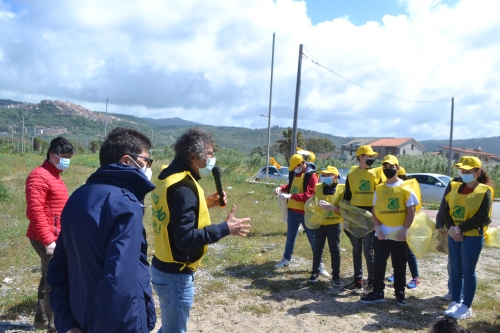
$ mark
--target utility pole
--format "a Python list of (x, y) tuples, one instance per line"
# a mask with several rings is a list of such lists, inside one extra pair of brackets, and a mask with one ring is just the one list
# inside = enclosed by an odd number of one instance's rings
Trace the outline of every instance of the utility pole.
[(107, 110), (109, 97), (108, 99), (107, 97), (106, 102), (105, 118), (105, 131), (104, 136), (106, 139), (107, 133)]
[(272, 94), (273, 78), (274, 56), (275, 37), (275, 33), (273, 33), (273, 38), (272, 57), (271, 70), (270, 91), (269, 103), (268, 120), (268, 133), (267, 148), (266, 177), (267, 179), (269, 175), (270, 151), (270, 135), (271, 113)]
[(23, 115), (22, 131), (22, 150), (23, 154), (25, 150), (24, 141), (24, 130), (25, 132), (24, 123), (24, 117)]
[(451, 177), (451, 161), (452, 147), (453, 127), (454, 107), (454, 97), (452, 97), (451, 104), (451, 115), (450, 134), (449, 146), (448, 155), (448, 162), (447, 175)]
[(290, 151), (290, 157), (294, 154), (296, 149), (297, 143), (297, 128), (298, 112), (300, 92), (301, 80), (301, 68), (302, 62), (303, 44), (300, 44), (299, 49), (298, 69), (297, 74), (296, 92), (295, 99), (294, 115), (293, 126), (292, 137)]

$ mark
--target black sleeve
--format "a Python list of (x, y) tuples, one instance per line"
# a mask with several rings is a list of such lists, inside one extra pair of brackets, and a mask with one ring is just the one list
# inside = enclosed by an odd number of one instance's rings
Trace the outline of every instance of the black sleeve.
[(207, 226), (198, 230), (198, 199), (193, 189), (188, 186), (173, 186), (168, 190), (167, 201), (170, 213), (170, 220), (168, 228), (173, 240), (175, 247), (181, 251), (187, 252), (205, 245), (211, 244), (216, 242), (230, 233), (226, 221), (220, 224)]
[(345, 184), (344, 194), (343, 199), (350, 202), (352, 198), (352, 193), (350, 189), (349, 182), (349, 176), (347, 176)]
[(464, 232), (486, 226), (491, 223), (491, 218), (489, 217), (492, 200), (491, 190), (487, 190), (483, 198), (483, 200), (477, 212), (469, 219), (460, 224), (459, 227), (462, 232)]
[(451, 182), (449, 182), (447, 187), (446, 188), (439, 207), (438, 212), (436, 216), (436, 229), (439, 229), (444, 227), (445, 226), (445, 222), (443, 216), (443, 214), (448, 214), (446, 213), (450, 211), (448, 206), (448, 210), (445, 210), (446, 200), (446, 195), (450, 192), (451, 188)]

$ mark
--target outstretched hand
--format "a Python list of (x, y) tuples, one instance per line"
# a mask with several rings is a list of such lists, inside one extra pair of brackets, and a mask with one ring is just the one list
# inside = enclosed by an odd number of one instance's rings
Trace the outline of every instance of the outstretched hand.
[(230, 231), (230, 235), (245, 237), (249, 232), (250, 224), (246, 224), (252, 220), (249, 218), (243, 218), (239, 219), (234, 216), (235, 213), (237, 208), (234, 204), (231, 209), (231, 210), (227, 216), (226, 221), (228, 225)]

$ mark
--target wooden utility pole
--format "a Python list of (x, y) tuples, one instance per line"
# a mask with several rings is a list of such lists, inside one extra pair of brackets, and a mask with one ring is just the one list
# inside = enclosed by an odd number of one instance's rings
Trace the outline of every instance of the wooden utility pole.
[(300, 44), (299, 49), (298, 70), (297, 74), (296, 91), (295, 99), (294, 116), (293, 124), (292, 137), (290, 151), (290, 155), (291, 157), (294, 153), (295, 154), (297, 143), (297, 127), (298, 111), (300, 94), (301, 80), (301, 68), (302, 62), (303, 44)]

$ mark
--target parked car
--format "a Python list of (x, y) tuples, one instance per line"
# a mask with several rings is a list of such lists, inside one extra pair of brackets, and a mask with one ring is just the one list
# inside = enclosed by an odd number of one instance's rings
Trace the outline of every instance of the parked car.
[[(289, 171), (288, 167), (283, 167), (279, 168), (279, 169), (274, 166), (269, 166), (269, 168), (268, 175), (270, 179), (284, 182), (288, 182)], [(266, 178), (266, 166), (263, 166), (258, 172), (255, 177), (255, 180), (258, 181), (262, 180)]]
[(451, 179), (449, 176), (440, 174), (428, 173), (410, 173), (406, 176), (411, 179), (416, 179), (419, 184), (421, 191), (422, 197), (422, 201), (427, 202), (440, 202), (444, 194), (446, 188)]
[(345, 184), (347, 176), (350, 170), (351, 169), (345, 168), (338, 168), (339, 173), (338, 182), (340, 184)]

